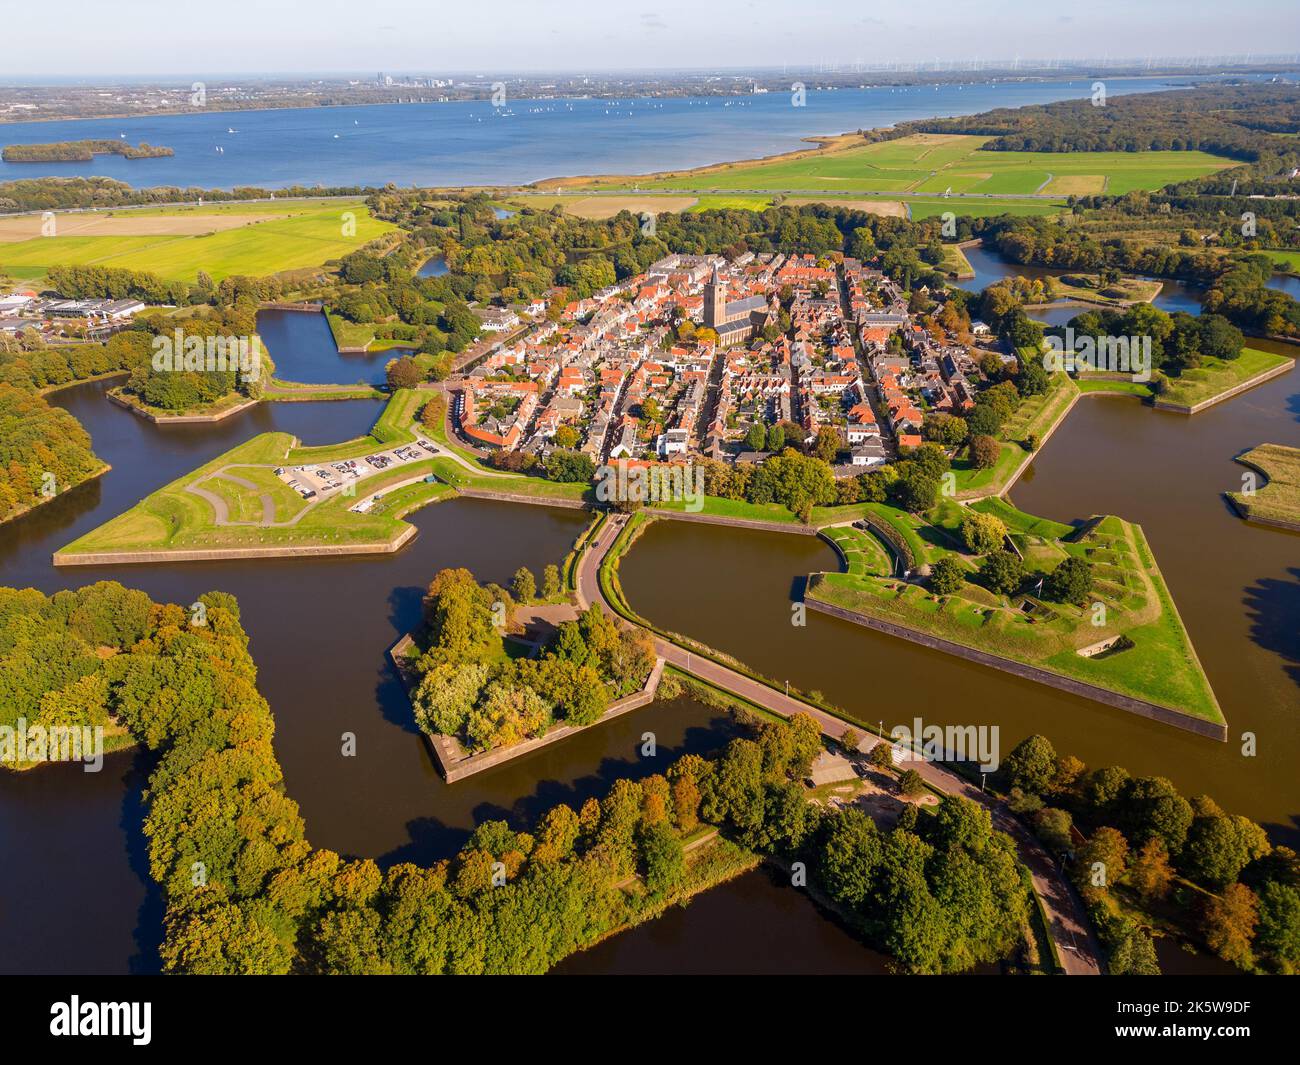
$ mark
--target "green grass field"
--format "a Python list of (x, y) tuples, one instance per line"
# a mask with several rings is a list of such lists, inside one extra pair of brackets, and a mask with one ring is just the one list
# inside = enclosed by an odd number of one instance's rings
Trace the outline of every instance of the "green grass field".
[(1046, 393), (1025, 398), (999, 434), (1000, 453), (994, 466), (982, 469), (974, 467), (965, 456), (954, 461), (952, 467), (956, 477), (957, 499), (966, 499), (999, 494), (1007, 490), (1016, 472), (1030, 456), (1021, 443), (1032, 433), (1042, 442), (1069, 410), (1079, 393), (1077, 384), (1064, 373), (1053, 374), (1051, 386)]
[[(63, 556), (103, 552), (141, 552), (279, 546), (310, 548), (323, 546), (390, 544), (408, 527), (400, 518), (415, 508), (456, 493), (456, 489), (476, 488), (557, 501), (581, 500), (591, 490), (589, 485), (552, 482), (536, 477), (471, 472), (449, 458), (439, 457), (405, 463), (357, 482), (353, 496), (333, 495), (309, 506), (273, 474), (276, 465), (305, 465), (358, 457), (414, 439), (413, 419), (430, 394), (407, 388), (394, 394), (367, 436), (334, 445), (295, 447), (289, 433), (265, 433), (251, 439), (149, 495), (133, 507), (60, 550)], [(212, 504), (186, 487), (198, 486), (226, 502), (229, 522), (262, 521), (262, 494), (272, 497), (276, 523), (298, 518), (292, 526), (218, 525)], [(375, 494), (384, 496), (367, 514), (352, 513), (350, 509), (357, 501)], [(388, 487), (430, 474), (437, 475), (438, 482), (405, 484), (389, 492)], [(252, 489), (217, 474), (228, 466), (231, 475), (255, 483)]]
[[(1010, 600), (968, 582), (952, 596), (936, 597), (925, 588), (871, 572), (864, 557), (850, 556), (849, 572), (815, 576), (810, 583), (809, 597), (942, 637), (962, 645), (1035, 666), (1218, 723), (1224, 718), (1140, 528), (1114, 517), (1107, 517), (1077, 539), (1073, 527), (1021, 512), (1002, 499), (986, 499), (971, 506), (1002, 519), (1031, 571), (1048, 572), (1068, 556), (1083, 558), (1092, 565), (1094, 587), (1084, 607), (1024, 597), (1033, 610), (1021, 610), (1021, 599)], [(1132, 641), (1132, 646), (1113, 654), (1087, 658), (1077, 652), (1118, 635)], [(968, 566), (968, 559), (945, 549), (930, 536), (926, 554), (931, 561), (948, 553)], [(1097, 602), (1106, 607), (1100, 625), (1094, 612)], [(940, 529), (948, 523), (946, 515), (931, 515)]]
[(1237, 359), (1228, 361), (1206, 357), (1197, 368), (1186, 370), (1176, 378), (1170, 378), (1169, 386), (1157, 399), (1157, 407), (1164, 404), (1191, 407), (1216, 397), (1254, 377), (1291, 361), (1286, 356), (1245, 347)]
[(1048, 153), (979, 151), (988, 137), (919, 134), (895, 140), (765, 162), (744, 162), (637, 182), (642, 189), (871, 192), (972, 194), (990, 196), (1121, 194), (1138, 189), (1154, 190), (1169, 183), (1201, 176), (1236, 163), (1204, 152), (1092, 152)]
[(1153, 394), (1149, 384), (1144, 382), (1135, 382), (1131, 380), (1117, 380), (1106, 378), (1083, 376), (1075, 381), (1081, 393), (1120, 394), (1132, 395), (1142, 399), (1150, 399)]
[[(197, 217), (242, 214), (267, 216), (265, 220), (206, 234), (155, 233), (150, 235), (54, 236), (0, 244), (0, 271), (22, 282), (38, 282), (54, 265), (94, 265), (145, 271), (169, 280), (194, 281), (200, 269), (217, 281), (231, 275), (263, 276), (284, 271), (322, 266), (328, 260), (339, 258), (395, 227), (371, 217), (364, 202), (339, 200), (181, 207), (117, 212), (113, 218), (128, 220), (176, 216), (190, 220)], [(355, 234), (345, 236), (343, 216), (347, 211), (355, 215)]]
[(1278, 270), (1300, 275), (1300, 251), (1270, 249), (1266, 252), (1273, 260)]

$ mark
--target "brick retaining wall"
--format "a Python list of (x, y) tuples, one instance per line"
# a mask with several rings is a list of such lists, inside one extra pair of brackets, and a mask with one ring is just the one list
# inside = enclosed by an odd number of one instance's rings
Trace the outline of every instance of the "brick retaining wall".
[(238, 548), (72, 553), (54, 552), (52, 562), (55, 567), (134, 564), (145, 563), (233, 560), (268, 558), (365, 555), (394, 553), (418, 532), (414, 526), (408, 526), (395, 540), (384, 544), (293, 545)]
[(978, 650), (905, 626), (876, 618), (812, 598), (804, 600), (811, 609), (860, 625), (1040, 683), (1209, 738), (1227, 742), (1227, 726), (1197, 717), (1037, 667)]
[(1271, 370), (1265, 371), (1225, 392), (1193, 405), (1171, 403), (1157, 398), (1154, 403), (1154, 408), (1190, 415), (1229, 399), (1249, 389), (1290, 371), (1295, 365), (1295, 359), (1290, 359), (1285, 363)]

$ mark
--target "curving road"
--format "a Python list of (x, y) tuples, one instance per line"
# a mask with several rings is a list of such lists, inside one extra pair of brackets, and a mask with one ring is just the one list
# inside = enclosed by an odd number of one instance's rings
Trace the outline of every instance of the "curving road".
[[(994, 826), (1015, 840), (1021, 860), (1029, 870), (1033, 884), (1047, 914), (1049, 931), (1068, 975), (1100, 975), (1101, 953), (1080, 901), (1057, 864), (1029, 829), (1001, 802), (935, 762), (909, 762), (928, 783), (945, 793), (965, 797), (989, 810)], [(837, 740), (850, 726), (842, 720), (716, 662), (655, 636), (656, 651), (668, 664), (784, 717), (803, 712), (817, 721), (824, 735)], [(618, 616), (600, 591), (598, 568), (628, 521), (625, 515), (611, 515), (580, 558), (577, 575), (577, 594), (581, 609), (593, 603)]]

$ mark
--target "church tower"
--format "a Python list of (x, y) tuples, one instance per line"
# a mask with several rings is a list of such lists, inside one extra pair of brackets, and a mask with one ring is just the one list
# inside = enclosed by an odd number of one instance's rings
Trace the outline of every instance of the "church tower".
[(720, 275), (718, 266), (715, 262), (710, 280), (706, 283), (704, 291), (704, 324), (708, 327), (716, 329), (726, 321), (726, 287)]

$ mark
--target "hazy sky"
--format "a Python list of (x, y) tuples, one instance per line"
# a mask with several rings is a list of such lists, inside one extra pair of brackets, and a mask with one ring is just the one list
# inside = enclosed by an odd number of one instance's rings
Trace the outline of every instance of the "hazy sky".
[(101, 75), (192, 76), (217, 72), (383, 71), (504, 73), (509, 71), (771, 66), (882, 60), (906, 62), (975, 59), (1279, 54), (1300, 51), (1300, 5), (1294, 0), (1093, 0), (1053, 3), (1036, 0), (655, 0), (592, 2), (588, 0), (310, 0), (229, 0), (196, 6), (151, 0), (64, 0), (48, 28), (35, 18), (12, 37), (0, 63), (0, 79)]

